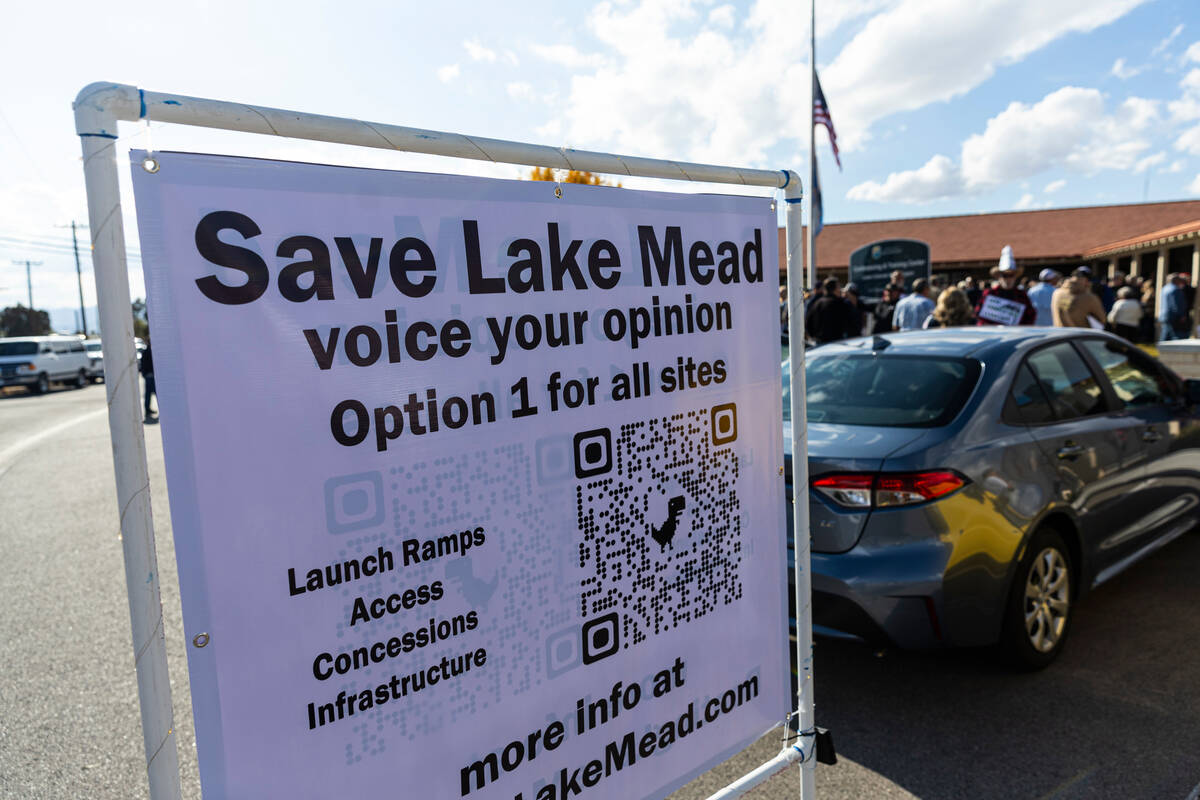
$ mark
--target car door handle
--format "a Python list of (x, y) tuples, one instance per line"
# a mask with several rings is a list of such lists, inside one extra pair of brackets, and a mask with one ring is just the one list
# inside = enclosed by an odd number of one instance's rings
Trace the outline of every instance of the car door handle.
[(1060, 460), (1073, 460), (1085, 453), (1087, 448), (1068, 441), (1062, 447), (1057, 450), (1057, 455)]
[(1153, 429), (1151, 428), (1146, 430), (1142, 434), (1142, 441), (1148, 443), (1153, 443), (1159, 441), (1162, 437), (1162, 435)]

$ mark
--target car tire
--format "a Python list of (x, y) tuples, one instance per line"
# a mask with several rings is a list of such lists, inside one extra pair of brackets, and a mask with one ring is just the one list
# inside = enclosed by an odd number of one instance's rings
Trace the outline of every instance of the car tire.
[(1001, 644), (1004, 655), (1014, 667), (1024, 670), (1041, 670), (1054, 661), (1065, 646), (1074, 612), (1075, 576), (1070, 552), (1060, 532), (1045, 527), (1034, 534), (1014, 575), (1004, 621)]
[(80, 369), (73, 384), (75, 389), (82, 389), (86, 387), (89, 382), (86, 370)]
[(30, 393), (35, 394), (44, 394), (50, 391), (50, 382), (47, 375), (45, 373), (41, 373), (38, 377), (36, 383), (29, 386)]

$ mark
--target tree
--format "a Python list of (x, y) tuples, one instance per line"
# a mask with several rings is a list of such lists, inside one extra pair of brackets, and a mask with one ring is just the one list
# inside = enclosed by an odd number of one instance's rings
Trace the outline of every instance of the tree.
[(619, 188), (621, 184), (610, 181), (588, 171), (569, 170), (564, 178), (560, 179), (556, 177), (556, 171), (552, 168), (534, 167), (530, 175), (530, 180), (582, 184), (600, 186), (615, 186)]
[(136, 298), (132, 303), (132, 308), (134, 335), (136, 337), (148, 341), (150, 337), (148, 319), (146, 308), (146, 301), (142, 298)]
[(48, 311), (32, 309), (19, 304), (17, 306), (9, 307), (0, 312), (0, 335), (13, 337), (18, 336), (33, 336), (50, 334), (52, 332)]

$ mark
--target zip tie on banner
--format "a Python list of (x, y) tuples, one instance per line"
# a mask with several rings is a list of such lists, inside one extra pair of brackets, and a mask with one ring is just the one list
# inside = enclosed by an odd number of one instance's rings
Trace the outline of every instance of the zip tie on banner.
[(150, 173), (157, 173), (160, 167), (158, 162), (154, 157), (154, 151), (151, 133), (150, 120), (143, 117), (143, 131), (145, 135), (145, 143), (146, 155), (142, 162), (142, 166), (144, 170)]

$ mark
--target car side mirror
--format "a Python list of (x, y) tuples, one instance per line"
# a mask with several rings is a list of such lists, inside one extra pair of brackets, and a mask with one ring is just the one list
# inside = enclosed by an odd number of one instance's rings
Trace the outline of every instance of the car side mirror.
[(1189, 379), (1184, 381), (1184, 386), (1186, 399), (1189, 405), (1195, 405), (1200, 404), (1200, 380)]

